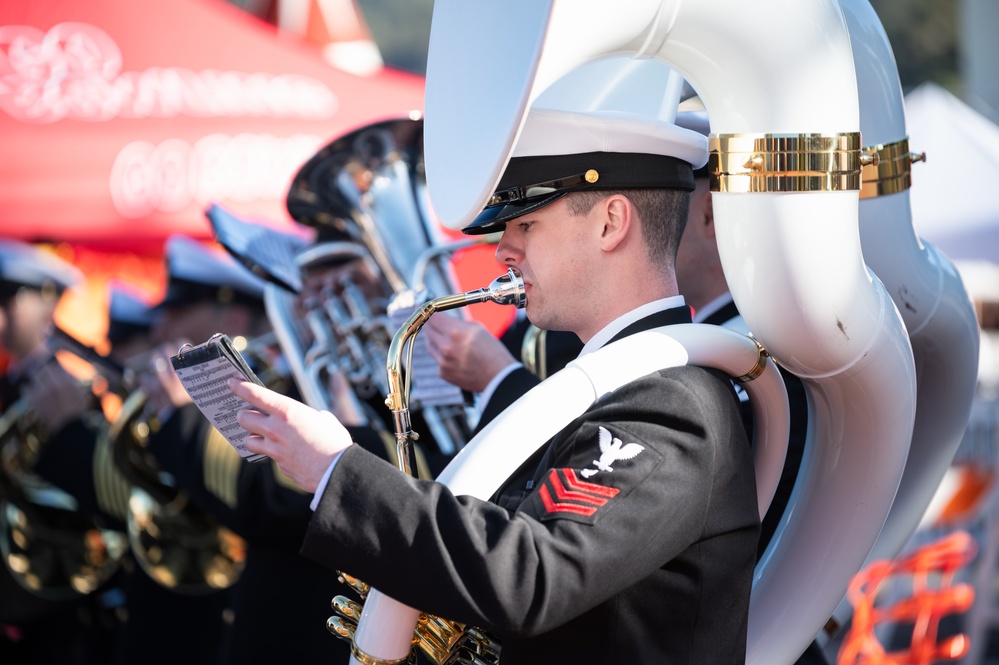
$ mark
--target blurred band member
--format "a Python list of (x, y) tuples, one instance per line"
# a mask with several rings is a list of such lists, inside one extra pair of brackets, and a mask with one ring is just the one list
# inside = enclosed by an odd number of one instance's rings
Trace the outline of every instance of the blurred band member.
[[(1, 344), (10, 361), (0, 380), (0, 411), (5, 411), (23, 398), (33, 416), (47, 433), (46, 446), (73, 445), (78, 432), (69, 426), (75, 414), (85, 410), (89, 394), (58, 362), (48, 343), (54, 329), (54, 313), (63, 293), (83, 279), (78, 270), (52, 253), (30, 244), (9, 240), (0, 240), (0, 306), (3, 322)], [(26, 590), (5, 563), (0, 568), (0, 662), (40, 664), (105, 662), (109, 656), (110, 632), (105, 622), (107, 611), (101, 604), (99, 596), (85, 595), (58, 601), (44, 600), (37, 594)], [(71, 387), (67, 391), (45, 395), (37, 383), (40, 377), (49, 377)], [(4, 473), (4, 482), (0, 484), (0, 509), (7, 510), (10, 488)], [(6, 451), (21, 445), (16, 435), (2, 442)], [(63, 467), (73, 460), (62, 460)]]
[[(325, 627), (332, 597), (344, 592), (336, 573), (298, 555), (310, 516), (310, 499), (269, 460), (246, 463), (191, 402), (168, 362), (183, 341), (200, 344), (216, 333), (245, 338), (255, 352), (243, 354), (261, 379), (274, 376), (279, 391), (293, 390), (269, 335), (270, 327), (262, 302), (264, 283), (222, 251), (186, 237), (171, 237), (166, 252), (168, 285), (153, 332), (159, 344), (142, 385), (151, 393), (159, 390), (154, 409), (161, 417), (160, 429), (150, 437), (150, 448), (158, 461), (201, 511), (245, 540), (245, 565), (237, 581), (227, 592), (223, 641), (218, 662), (240, 664), (347, 660), (348, 646), (330, 634)], [(374, 446), (385, 448), (376, 435)]]

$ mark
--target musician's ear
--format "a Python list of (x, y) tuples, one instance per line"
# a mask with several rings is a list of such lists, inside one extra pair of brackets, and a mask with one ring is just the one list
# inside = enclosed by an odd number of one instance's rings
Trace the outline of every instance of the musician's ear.
[(600, 202), (598, 212), (602, 213), (601, 248), (605, 251), (613, 251), (625, 239), (633, 227), (638, 232), (637, 212), (631, 201), (622, 194), (612, 194)]

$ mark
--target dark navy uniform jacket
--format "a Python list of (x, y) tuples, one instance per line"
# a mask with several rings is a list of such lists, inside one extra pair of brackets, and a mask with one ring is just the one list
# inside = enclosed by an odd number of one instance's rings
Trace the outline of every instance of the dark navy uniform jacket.
[[(748, 606), (759, 531), (753, 463), (736, 401), (727, 380), (702, 368), (686, 366), (652, 372), (606, 396), (569, 424), (544, 449), (541, 460), (528, 461), (489, 502), (452, 494), (442, 485), (410, 478), (354, 445), (341, 456), (308, 529), (303, 554), (356, 576), (402, 602), (430, 613), (485, 628), (501, 638), (504, 665), (527, 663), (742, 663), (745, 656)], [(662, 315), (676, 322), (689, 321), (689, 309), (662, 311), (627, 328), (625, 334), (662, 324)]]
[[(329, 633), (325, 624), (332, 611), (329, 604), (333, 597), (350, 591), (338, 581), (336, 572), (301, 556), (299, 551), (311, 514), (309, 506), (312, 495), (301, 490), (270, 459), (255, 463), (244, 462), (193, 403), (179, 408), (150, 442), (161, 466), (172, 474), (196, 506), (244, 538), (247, 544), (246, 565), (236, 585), (229, 590), (230, 607), (235, 617), (226, 632), (221, 663), (314, 662), (318, 659), (346, 663), (350, 646)], [(352, 435), (372, 450), (385, 446), (371, 429), (351, 429)]]

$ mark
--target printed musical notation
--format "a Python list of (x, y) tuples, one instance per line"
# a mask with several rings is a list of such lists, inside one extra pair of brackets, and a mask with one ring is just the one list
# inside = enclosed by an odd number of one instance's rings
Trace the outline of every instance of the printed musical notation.
[(250, 434), (237, 423), (237, 413), (251, 406), (231, 392), (227, 384), (230, 379), (237, 378), (260, 383), (225, 335), (216, 335), (202, 345), (184, 348), (171, 359), (177, 375), (195, 404), (213, 425), (247, 461), (255, 462), (266, 458), (266, 456), (253, 453), (245, 447), (245, 438)]
[[(461, 389), (441, 378), (439, 365), (430, 354), (426, 347), (426, 337), (416, 336), (413, 340), (412, 362), (410, 369), (412, 373), (410, 397), (411, 405), (417, 407), (459, 405), (465, 402)], [(396, 330), (402, 327), (408, 318), (416, 310), (416, 305), (402, 306), (396, 305), (390, 313), (390, 322)]]

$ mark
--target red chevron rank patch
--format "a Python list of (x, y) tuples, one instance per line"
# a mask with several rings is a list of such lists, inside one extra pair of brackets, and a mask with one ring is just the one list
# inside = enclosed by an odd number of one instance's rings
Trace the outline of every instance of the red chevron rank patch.
[(540, 497), (547, 514), (564, 513), (589, 517), (594, 515), (598, 509), (619, 493), (619, 489), (583, 481), (578, 479), (574, 470), (569, 468), (551, 470), (545, 480), (539, 492)]

